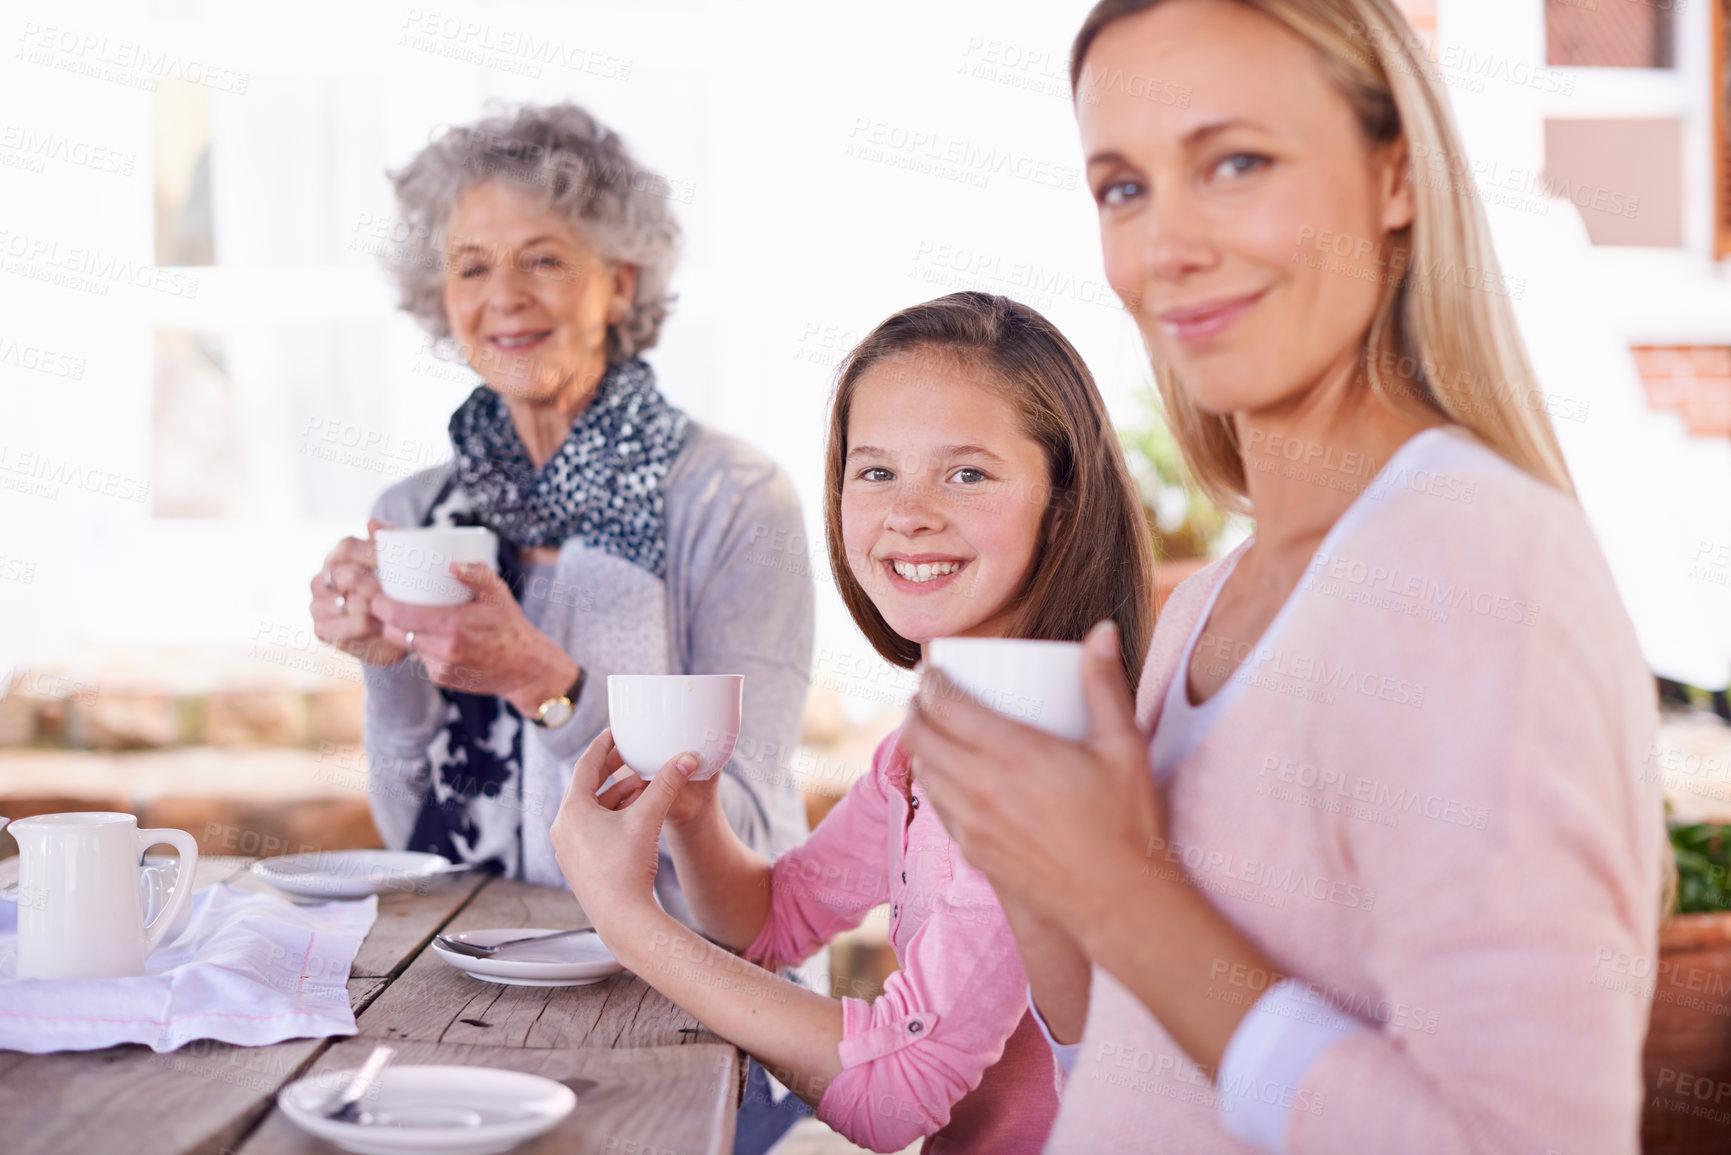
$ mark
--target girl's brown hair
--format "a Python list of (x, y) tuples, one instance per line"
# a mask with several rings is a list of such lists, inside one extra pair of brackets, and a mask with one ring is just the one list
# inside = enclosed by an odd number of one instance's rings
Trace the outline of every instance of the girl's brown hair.
[(1111, 617), (1120, 629), (1123, 668), (1132, 689), (1139, 679), (1153, 620), (1152, 550), (1141, 506), (1101, 396), (1083, 359), (1052, 323), (1034, 309), (999, 295), (960, 291), (901, 311), (881, 322), (842, 362), (832, 400), (826, 459), (826, 541), (837, 586), (856, 623), (879, 654), (894, 665), (910, 669), (920, 658), (920, 645), (893, 631), (850, 570), (842, 535), (841, 509), (850, 407), (860, 379), (874, 364), (915, 350), (954, 357), (978, 371), (1015, 406), (1023, 431), (1042, 447), (1048, 469), (1050, 492), (1034, 495), (1046, 502), (1040, 541), (1023, 586), (1016, 595), (1009, 636), (1077, 641), (1099, 620)]
[[(1362, 350), (1363, 380), (1370, 392), (1399, 410), (1428, 412), (1464, 427), (1510, 463), (1571, 496), (1574, 489), (1507, 296), (1489, 289), (1504, 284), (1469, 165), (1434, 64), (1393, 0), (1235, 0), (1277, 21), (1309, 43), (1332, 81), (1352, 105), (1365, 140), (1373, 146), (1405, 141), (1415, 202), (1413, 223), (1393, 236), (1399, 278), (1389, 277)], [(1226, 509), (1248, 509), (1243, 460), (1231, 417), (1201, 410), (1170, 367), (1156, 360), (1154, 370), (1165, 413), (1190, 469), (1209, 496)], [(1124, 78), (1085, 68), (1089, 50), (1108, 25), (1157, 7), (1163, 0), (1101, 0), (1085, 19), (1071, 50), (1071, 81), (1079, 97), (1083, 86), (1121, 84)]]

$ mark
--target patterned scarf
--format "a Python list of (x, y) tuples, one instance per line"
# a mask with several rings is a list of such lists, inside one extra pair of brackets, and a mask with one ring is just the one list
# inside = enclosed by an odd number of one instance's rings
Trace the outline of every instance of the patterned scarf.
[[(557, 452), (538, 470), (531, 462), (501, 397), (479, 386), (453, 415), (449, 427), (455, 453), (455, 469), (424, 520), (426, 525), (483, 525), (500, 535), (500, 576), (521, 601), (524, 569), (518, 550), (576, 540), (664, 577), (666, 552), (663, 484), (691, 429), (690, 418), (658, 393), (651, 367), (637, 359), (611, 367)], [(439, 688), (444, 705), (442, 728), (428, 748), (432, 777), (407, 847), (515, 875), (520, 863), (523, 719), (510, 704), (497, 697)]]

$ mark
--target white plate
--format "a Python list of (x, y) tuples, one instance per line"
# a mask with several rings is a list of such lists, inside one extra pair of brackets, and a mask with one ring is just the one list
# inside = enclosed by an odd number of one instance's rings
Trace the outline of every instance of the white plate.
[[(596, 935), (582, 935), (509, 948), (503, 957), (481, 959), (451, 951), (433, 942), (433, 950), (442, 960), (479, 980), (505, 984), (543, 987), (581, 985), (598, 982), (624, 969)], [(480, 946), (488, 946), (514, 938), (537, 934), (552, 934), (556, 928), (502, 928), (454, 933), (448, 937)]]
[(489, 1067), (445, 1065), (387, 1067), (374, 1087), (362, 1100), (362, 1111), (372, 1119), (358, 1124), (324, 1119), (322, 1110), (348, 1083), (353, 1071), (325, 1071), (283, 1087), (276, 1100), (285, 1115), (304, 1130), (358, 1155), (489, 1155), (507, 1150), (554, 1127), (574, 1109), (577, 1095), (568, 1087), (540, 1076)]
[(254, 862), (249, 869), (255, 876), (290, 894), (306, 898), (333, 899), (359, 898), (387, 891), (423, 889), (436, 876), (450, 872), (451, 862), (439, 854), (382, 850), (346, 850), (273, 857)]

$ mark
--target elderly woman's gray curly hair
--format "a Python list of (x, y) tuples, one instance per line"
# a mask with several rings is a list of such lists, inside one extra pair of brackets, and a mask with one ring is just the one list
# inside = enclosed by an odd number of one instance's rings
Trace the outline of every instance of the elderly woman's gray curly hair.
[(438, 339), (451, 336), (444, 308), (444, 229), (464, 192), (480, 184), (501, 179), (545, 194), (550, 208), (564, 216), (603, 259), (637, 266), (635, 297), (624, 319), (607, 327), (608, 363), (624, 361), (653, 346), (673, 298), (667, 292), (682, 236), (671, 208), (669, 186), (662, 177), (634, 162), (620, 137), (574, 103), (549, 106), (529, 106), (447, 130), (392, 176), (404, 228), (395, 234), (402, 240), (389, 259), (400, 287), (400, 305)]

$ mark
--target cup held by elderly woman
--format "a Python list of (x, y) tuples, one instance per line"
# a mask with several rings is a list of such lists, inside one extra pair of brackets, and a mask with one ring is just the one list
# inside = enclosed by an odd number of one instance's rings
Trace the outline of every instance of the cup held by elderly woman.
[[(681, 234), (658, 178), (634, 162), (618, 136), (581, 109), (567, 104), (522, 110), (446, 131), (393, 176), (399, 207), (420, 250), (395, 254), (402, 306), (436, 338), (451, 342), (483, 381), (450, 417), (453, 460), (389, 487), (376, 501), (368, 538), (345, 538), (311, 582), (317, 634), (363, 660), (367, 691), (365, 733), (374, 821), (387, 845), (440, 853), (536, 883), (565, 886), (547, 836), (577, 756), (608, 721), (608, 674), (745, 674), (742, 741), (722, 773), (725, 813), (742, 838), (771, 855), (804, 837), (804, 813), (781, 752), (796, 746), (812, 653), (813, 591), (809, 571), (755, 565), (744, 545), (755, 536), (801, 531), (800, 503), (783, 471), (753, 447), (700, 425), (665, 398), (643, 353), (657, 343)], [(374, 573), (373, 531), (384, 526), (483, 526), (498, 536), (497, 573), (483, 563), (451, 565), (450, 574), (475, 594), (465, 605), (414, 605), (385, 596)], [(657, 893), (671, 914), (686, 913), (670, 864), (661, 869)]]

